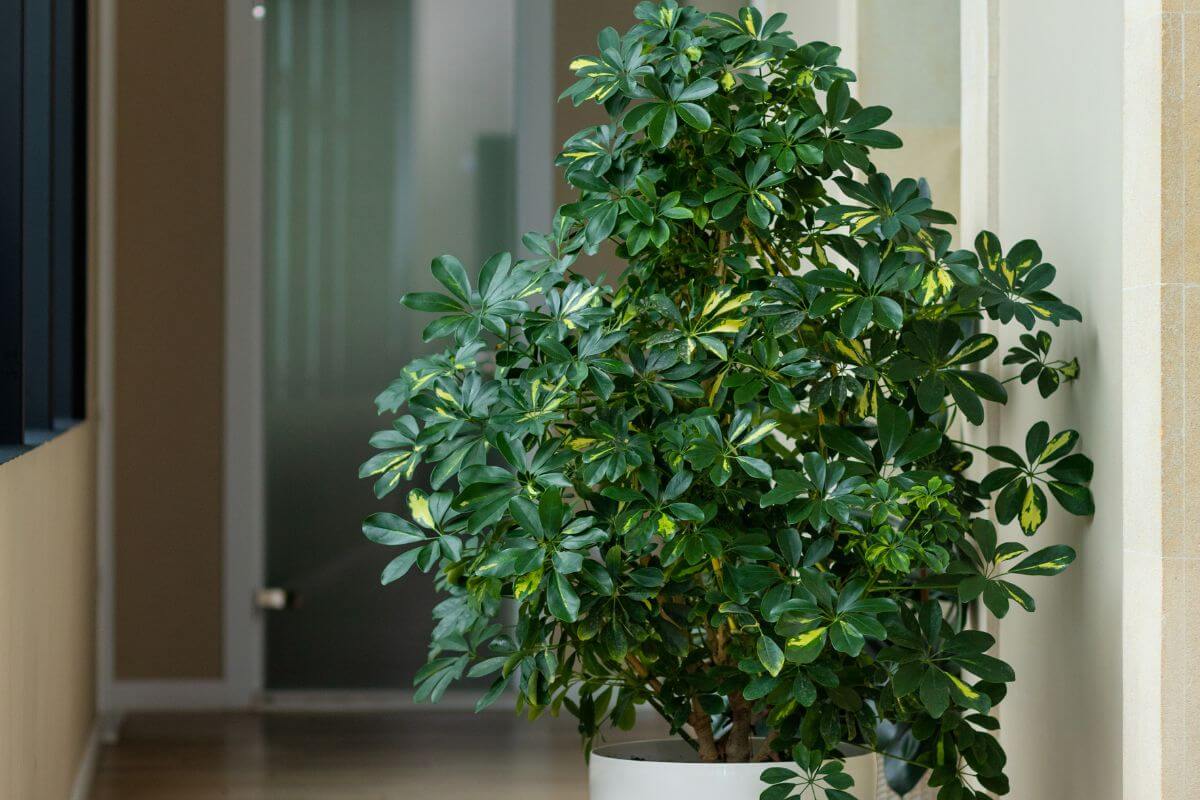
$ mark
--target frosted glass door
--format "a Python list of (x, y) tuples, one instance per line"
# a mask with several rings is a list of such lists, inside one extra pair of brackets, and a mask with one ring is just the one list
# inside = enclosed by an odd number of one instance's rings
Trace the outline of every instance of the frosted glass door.
[[(265, 130), (265, 279), (267, 531), (266, 582), (294, 592), (296, 607), (268, 613), (266, 683), (268, 689), (410, 687), (412, 674), (424, 660), (433, 598), (431, 582), (418, 575), (383, 590), (377, 576), (391, 554), (362, 538), (358, 524), (367, 513), (385, 508), (355, 473), (369, 453), (368, 436), (388, 423), (375, 415), (372, 399), (410, 358), (428, 349), (420, 340), (421, 319), (398, 306), (401, 293), (434, 288), (427, 268), (432, 257), (449, 250), (474, 266), (490, 253), (516, 246), (513, 107), (516, 42), (514, 0), (273, 0), (266, 15)], [(395, 492), (394, 507), (406, 492)]]

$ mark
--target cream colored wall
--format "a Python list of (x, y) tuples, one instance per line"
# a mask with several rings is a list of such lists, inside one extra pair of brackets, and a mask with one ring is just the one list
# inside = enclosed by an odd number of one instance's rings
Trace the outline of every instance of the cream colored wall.
[(900, 136), (905, 145), (900, 149), (874, 151), (871, 159), (896, 182), (906, 177), (927, 179), (937, 208), (958, 215), (960, 206), (960, 93), (958, 0), (909, 0), (901, 4), (890, 0), (765, 0), (765, 13), (783, 12), (789, 16), (784, 28), (791, 31), (799, 44), (820, 39), (842, 48), (839, 63), (855, 71), (858, 81), (851, 86), (855, 97), (865, 105), (884, 105), (893, 110), (893, 117), (884, 127)]
[[(1125, 213), (1122, 248), (1124, 252), (1122, 329), (1125, 335), (1124, 373), (1139, 377), (1123, 386), (1123, 401), (1127, 414), (1122, 434), (1124, 439), (1125, 526), (1122, 624), (1124, 699), (1122, 713), (1123, 761), (1138, 768), (1123, 770), (1124, 797), (1163, 797), (1163, 701), (1164, 630), (1163, 584), (1164, 454), (1162, 312), (1163, 280), (1163, 181), (1174, 172), (1162, 170), (1163, 134), (1167, 132), (1163, 113), (1163, 67), (1179, 54), (1162, 50), (1164, 23), (1159, 0), (1127, 0), (1124, 89)], [(1186, 735), (1173, 744), (1186, 745)]]
[[(1033, 387), (1009, 384), (1011, 401), (1001, 413), (997, 441), (1022, 450), (1025, 432), (1036, 419), (1048, 419), (1054, 431), (1069, 427), (1080, 430), (1083, 448), (1097, 463), (1093, 488), (1098, 510), (1094, 521), (1072, 517), (1052, 505), (1050, 520), (1029, 545), (1069, 544), (1078, 550), (1079, 560), (1061, 576), (1023, 580), (1038, 602), (1035, 615), (1014, 609), (1000, 625), (999, 655), (1013, 665), (1018, 677), (1001, 709), (1001, 741), (1007, 752), (1013, 796), (1026, 800), (1103, 800), (1122, 797), (1122, 643), (1120, 634), (1122, 571), (1122, 204), (1122, 3), (1118, 0), (1003, 0), (999, 3), (998, 234), (1006, 247), (1026, 236), (1037, 239), (1059, 274), (1053, 290), (1081, 310), (1085, 322), (1051, 330), (1058, 352), (1080, 357), (1082, 378), (1043, 402)], [(1018, 333), (1007, 325), (1001, 351)]]
[(851, 54), (857, 75), (856, 98), (865, 105), (885, 105), (894, 112), (885, 127), (903, 139), (904, 147), (894, 150), (877, 150), (872, 155), (875, 164), (896, 182), (906, 177), (927, 179), (936, 208), (958, 215), (960, 207), (960, 85), (958, 0), (909, 0), (903, 4), (888, 0), (857, 0), (856, 35)]
[(0, 798), (67, 798), (94, 718), (95, 630), (95, 488), (94, 423), (88, 421), (0, 467)]

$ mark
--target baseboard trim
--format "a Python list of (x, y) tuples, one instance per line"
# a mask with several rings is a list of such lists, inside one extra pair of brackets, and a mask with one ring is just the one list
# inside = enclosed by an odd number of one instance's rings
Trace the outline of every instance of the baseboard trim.
[[(256, 711), (267, 713), (335, 713), (420, 711), (429, 712), (474, 712), (476, 704), (485, 690), (451, 689), (435, 704), (415, 702), (412, 691), (398, 690), (272, 690), (263, 692), (252, 708)], [(516, 711), (517, 694), (508, 690), (481, 713), (498, 712), (512, 713)], [(659, 718), (658, 712), (647, 704), (637, 706), (637, 713), (640, 718)]]
[(109, 695), (109, 710), (121, 713), (133, 711), (174, 710), (180, 711), (244, 709), (250, 706), (249, 698), (223, 680), (119, 680), (112, 683)]
[(68, 800), (89, 800), (96, 770), (101, 740), (101, 721), (96, 718), (89, 733), (79, 760)]
[[(427, 711), (472, 711), (485, 690), (474, 691), (464, 690), (449, 690), (437, 704), (415, 703), (412, 691), (398, 690), (274, 690), (264, 692), (254, 708), (264, 712), (353, 712), (422, 710)], [(515, 695), (508, 693), (503, 695), (483, 713), (494, 710), (511, 712), (515, 710)]]
[[(263, 712), (375, 712), (420, 710), (424, 711), (471, 712), (486, 690), (451, 689), (435, 704), (414, 702), (412, 690), (268, 690), (251, 697), (222, 681), (145, 680), (141, 681), (116, 681), (111, 688), (110, 716), (119, 723), (120, 716), (129, 712), (146, 711), (208, 711), (249, 710)], [(482, 713), (498, 711), (512, 713), (516, 707), (516, 694), (510, 691), (503, 694)], [(654, 717), (658, 714), (648, 705), (638, 706), (638, 714)]]

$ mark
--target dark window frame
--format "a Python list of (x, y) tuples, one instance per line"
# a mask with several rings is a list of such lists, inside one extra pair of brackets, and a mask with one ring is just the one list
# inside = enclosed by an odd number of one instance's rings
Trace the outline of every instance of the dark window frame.
[(10, 458), (74, 425), (86, 416), (86, 317), (87, 280), (86, 257), (87, 171), (87, 0), (0, 0), (0, 461)]

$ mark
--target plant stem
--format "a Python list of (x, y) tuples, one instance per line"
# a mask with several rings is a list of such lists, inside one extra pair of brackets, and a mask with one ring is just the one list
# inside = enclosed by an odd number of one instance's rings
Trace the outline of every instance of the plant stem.
[(752, 732), (752, 712), (750, 703), (746, 701), (740, 690), (733, 690), (729, 696), (729, 702), (732, 721), (732, 726), (726, 739), (725, 752), (727, 762), (738, 763), (749, 761), (752, 754), (751, 736)]
[(689, 717), (689, 722), (695, 732), (698, 746), (698, 751), (701, 761), (708, 763), (716, 762), (719, 758), (710, 718), (708, 714), (702, 709), (697, 698), (693, 697), (691, 701), (692, 712)]

